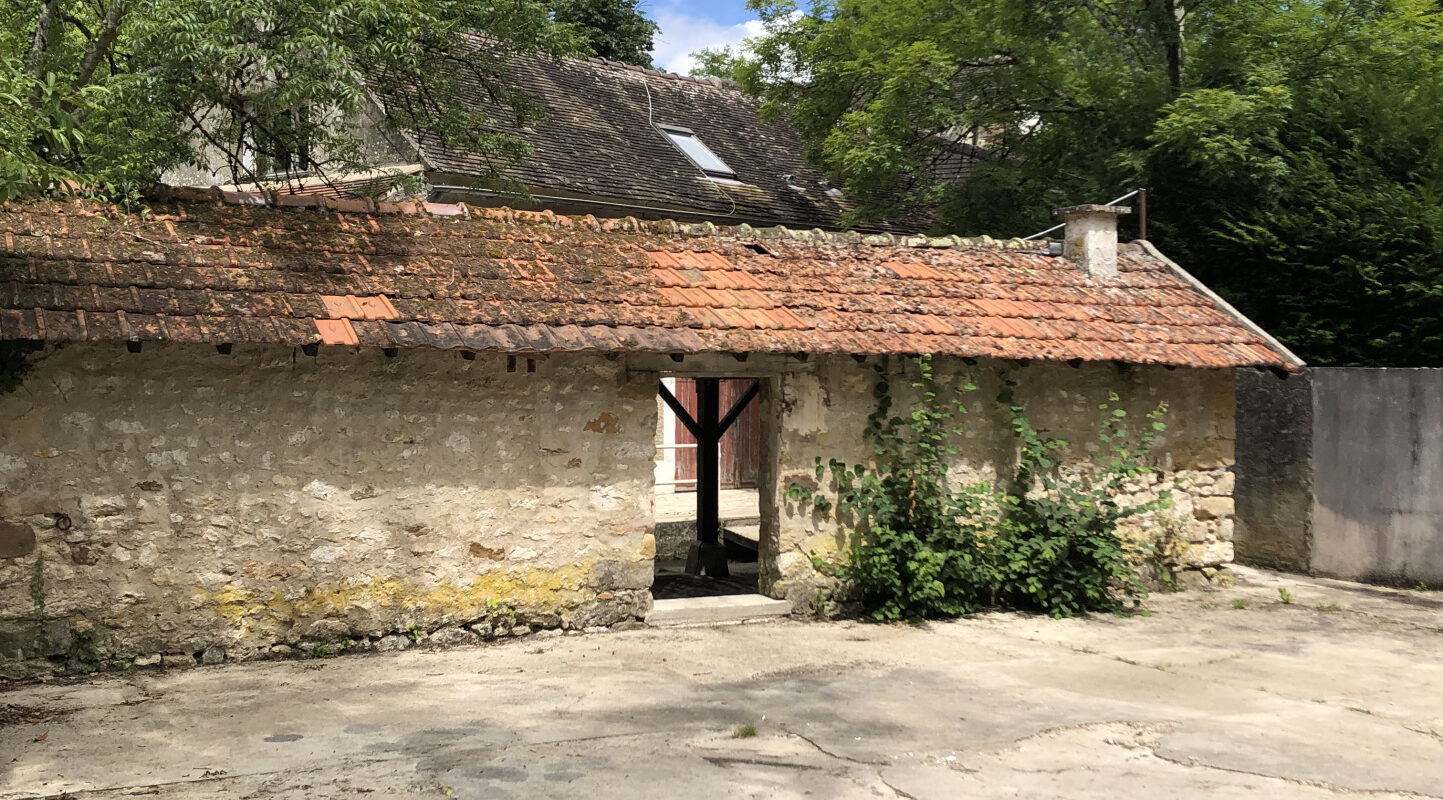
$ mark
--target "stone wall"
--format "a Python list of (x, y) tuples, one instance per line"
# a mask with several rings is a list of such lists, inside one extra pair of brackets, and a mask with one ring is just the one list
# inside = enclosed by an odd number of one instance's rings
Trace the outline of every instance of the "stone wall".
[[(380, 351), (325, 348), (314, 358), (286, 348), (237, 347), (231, 356), (209, 347), (149, 344), (137, 355), (117, 345), (47, 348), (17, 391), (0, 396), (0, 671), (18, 673), (65, 663), (72, 669), (103, 664), (213, 661), (342, 649), (402, 647), (416, 640), (456, 643), (539, 628), (585, 628), (634, 621), (649, 608), (653, 557), (652, 512), (658, 373), (762, 378), (761, 586), (806, 611), (824, 583), (807, 556), (833, 554), (846, 543), (834, 520), (784, 498), (790, 482), (814, 480), (814, 458), (859, 461), (869, 452), (861, 433), (873, 406), (874, 367), (846, 357), (812, 358), (702, 356), (689, 358), (560, 356), (508, 373), (506, 357), (417, 351), (386, 359)], [(1095, 448), (1100, 403), (1115, 390), (1134, 420), (1168, 400), (1168, 429), (1155, 446), (1157, 472), (1128, 488), (1134, 501), (1171, 489), (1174, 505), (1146, 519), (1141, 535), (1174, 538), (1172, 553), (1190, 577), (1206, 580), (1232, 558), (1233, 383), (1226, 372), (1040, 363), (1006, 367), (1041, 432)], [(1011, 476), (1017, 447), (996, 398), (1001, 362), (942, 361), (939, 373), (978, 375), (955, 472), (958, 482)]]
[(398, 647), (421, 638), (455, 642), (541, 627), (585, 628), (636, 619), (650, 606), (654, 378), (597, 357), (557, 357), (539, 362), (535, 373), (507, 372), (506, 357), (417, 351), (386, 359), (379, 350), (323, 348), (318, 358), (285, 348), (238, 347), (222, 356), (213, 347), (147, 344), (139, 355), (112, 344), (54, 347), (39, 354), (19, 390), (0, 396), (0, 672), (21, 672), (68, 659), (72, 666), (250, 658), (313, 648)]
[[(1231, 372), (1084, 364), (1076, 369), (1060, 363), (1037, 363), (1024, 367), (983, 360), (975, 366), (943, 359), (937, 363), (939, 376), (976, 374), (978, 387), (969, 400), (965, 433), (953, 471), (958, 481), (1008, 479), (1015, 465), (1016, 444), (997, 398), (1001, 368), (1018, 382), (1017, 394), (1039, 432), (1079, 444), (1078, 455), (1098, 448), (1099, 405), (1114, 391), (1133, 420), (1140, 420), (1161, 401), (1169, 402), (1168, 427), (1153, 447), (1157, 471), (1129, 487), (1132, 501), (1146, 500), (1168, 490), (1173, 506), (1138, 520), (1138, 534), (1167, 545), (1186, 582), (1205, 583), (1233, 558), (1233, 380)], [(785, 487), (794, 482), (815, 485), (815, 458), (856, 463), (867, 456), (860, 434), (874, 406), (874, 366), (843, 357), (821, 359), (811, 373), (791, 372), (780, 379), (770, 407), (763, 406), (781, 436), (776, 449), (776, 481), (767, 488), (777, 499), (778, 517), (768, 525), (766, 495), (762, 501), (764, 549), (777, 554), (774, 566), (763, 563), (763, 584), (774, 596), (787, 597), (803, 607), (815, 600), (818, 588), (826, 583), (812, 568), (808, 554), (830, 555), (845, 546), (844, 535), (828, 515), (814, 513), (810, 504), (784, 500)], [(893, 374), (901, 370), (901, 359), (887, 364)]]

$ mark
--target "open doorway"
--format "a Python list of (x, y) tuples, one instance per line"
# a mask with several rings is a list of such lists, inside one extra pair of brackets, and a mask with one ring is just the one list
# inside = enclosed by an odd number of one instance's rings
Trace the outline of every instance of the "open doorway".
[(664, 376), (658, 389), (658, 417), (656, 475), (656, 569), (652, 592), (655, 599), (757, 594), (762, 551), (759, 487), (767, 470), (763, 462), (762, 400), (763, 380), (755, 378)]

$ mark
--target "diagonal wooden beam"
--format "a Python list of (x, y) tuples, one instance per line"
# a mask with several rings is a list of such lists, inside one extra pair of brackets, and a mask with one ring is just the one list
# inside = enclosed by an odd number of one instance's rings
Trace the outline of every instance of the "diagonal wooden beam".
[(718, 437), (726, 433), (752, 400), (757, 396), (760, 386), (760, 379), (753, 382), (747, 391), (721, 420), (716, 431)]
[(663, 400), (672, 410), (694, 438), (701, 439), (701, 428), (697, 422), (680, 402), (673, 395), (663, 382), (658, 382), (658, 393)]

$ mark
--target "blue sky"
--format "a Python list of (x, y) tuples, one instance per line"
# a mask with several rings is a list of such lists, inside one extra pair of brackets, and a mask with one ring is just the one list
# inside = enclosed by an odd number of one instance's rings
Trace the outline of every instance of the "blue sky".
[(745, 0), (712, 0), (701, 2), (682, 0), (643, 0), (641, 6), (644, 13), (659, 24), (661, 30), (654, 40), (653, 59), (656, 67), (686, 74), (694, 63), (689, 54), (700, 49), (739, 44), (743, 39), (761, 32), (755, 13), (746, 9)]

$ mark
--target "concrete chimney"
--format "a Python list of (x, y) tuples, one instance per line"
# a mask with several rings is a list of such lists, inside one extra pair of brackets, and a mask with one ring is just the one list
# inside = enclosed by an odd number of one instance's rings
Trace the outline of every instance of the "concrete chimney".
[(1083, 269), (1091, 278), (1111, 278), (1117, 276), (1117, 220), (1120, 215), (1132, 213), (1131, 207), (1090, 204), (1058, 209), (1055, 213), (1064, 220), (1063, 255)]

